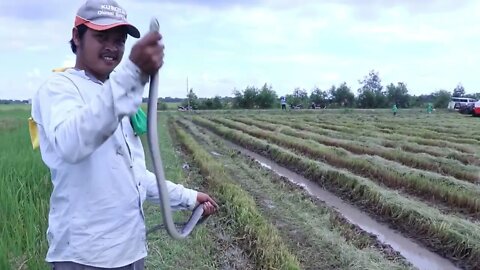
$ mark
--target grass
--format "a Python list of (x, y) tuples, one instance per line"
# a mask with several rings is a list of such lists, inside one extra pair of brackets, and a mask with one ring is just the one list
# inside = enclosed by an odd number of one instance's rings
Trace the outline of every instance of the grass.
[(0, 116), (0, 147), (1, 151), (0, 162), (0, 269), (17, 269), (21, 266), (25, 269), (47, 269), (47, 265), (44, 261), (47, 248), (46, 235), (49, 195), (52, 189), (48, 171), (41, 161), (39, 151), (33, 151), (30, 142), (27, 125), (28, 111), (20, 107), (4, 109), (1, 105)]

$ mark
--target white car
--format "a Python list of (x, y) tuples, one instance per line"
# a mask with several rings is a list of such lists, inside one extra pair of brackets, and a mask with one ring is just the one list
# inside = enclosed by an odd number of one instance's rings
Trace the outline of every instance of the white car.
[(451, 109), (458, 110), (463, 106), (467, 106), (477, 102), (477, 100), (470, 98), (456, 97), (452, 97), (452, 98), (448, 105), (448, 109)]

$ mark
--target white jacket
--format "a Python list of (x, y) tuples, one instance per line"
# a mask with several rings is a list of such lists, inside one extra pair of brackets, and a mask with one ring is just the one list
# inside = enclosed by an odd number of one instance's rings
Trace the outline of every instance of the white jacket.
[[(112, 268), (127, 265), (146, 256), (146, 233), (142, 205), (145, 199), (150, 199), (158, 202), (158, 191), (154, 175), (146, 169), (144, 153), (140, 138), (135, 136), (128, 116), (135, 114), (141, 102), (146, 79), (135, 64), (128, 59), (104, 84), (81, 71), (70, 69), (60, 73), (54, 73), (39, 89), (32, 100), (32, 116), (38, 126), (41, 153), (44, 163), (50, 168), (53, 186), (50, 202), (49, 223), (47, 234), (49, 248), (46, 258), (47, 262), (68, 261), (97, 267)], [(167, 183), (172, 209), (193, 209), (196, 203), (196, 191), (169, 182)]]

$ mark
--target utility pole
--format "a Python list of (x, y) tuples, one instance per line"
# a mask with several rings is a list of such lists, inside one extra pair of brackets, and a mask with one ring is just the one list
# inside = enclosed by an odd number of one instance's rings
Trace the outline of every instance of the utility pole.
[(189, 92), (188, 77), (188, 75), (186, 81), (187, 90), (187, 94), (188, 110), (190, 110), (190, 105)]

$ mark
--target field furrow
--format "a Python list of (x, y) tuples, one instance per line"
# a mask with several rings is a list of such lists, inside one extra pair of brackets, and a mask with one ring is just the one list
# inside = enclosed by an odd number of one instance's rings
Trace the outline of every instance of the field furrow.
[(465, 209), (477, 218), (480, 211), (480, 191), (478, 186), (472, 184), (455, 182), (443, 177), (429, 177), (414, 171), (400, 171), (390, 167), (386, 167), (376, 162), (361, 156), (355, 156), (342, 149), (322, 145), (310, 140), (298, 140), (297, 138), (264, 130), (222, 118), (211, 118), (215, 122), (241, 131), (258, 138), (265, 139), (280, 146), (286, 147), (294, 151), (298, 154), (322, 161), (333, 166), (345, 169), (361, 176), (366, 177), (393, 189), (402, 189), (410, 194), (414, 195), (446, 205), (460, 212)]
[(412, 154), (399, 151), (393, 151), (389, 148), (383, 146), (370, 143), (360, 143), (349, 140), (339, 139), (328, 136), (322, 135), (307, 131), (298, 131), (287, 126), (275, 125), (251, 119), (243, 118), (232, 118), (232, 120), (246, 124), (255, 126), (273, 131), (277, 131), (287, 135), (301, 138), (314, 140), (322, 144), (330, 146), (340, 147), (353, 153), (360, 154), (377, 155), (386, 159), (399, 162), (404, 165), (414, 168), (436, 172), (445, 175), (449, 175), (472, 183), (480, 182), (480, 171), (477, 167), (464, 165), (459, 162), (451, 164), (450, 161), (424, 155)]
[(304, 192), (271, 173), (266, 173), (258, 163), (245, 158), (217, 142), (213, 142), (209, 136), (201, 133), (197, 128), (180, 121), (196, 139), (205, 150), (216, 155), (211, 156), (224, 167), (229, 177), (237, 183), (254, 198), (262, 213), (279, 231), (292, 252), (300, 259), (302, 268), (309, 269), (383, 269), (387, 268), (400, 269), (410, 269), (412, 268), (399, 261), (399, 258), (390, 253), (385, 253), (371, 237), (361, 233), (351, 226), (337, 214), (320, 202), (308, 198)]
[(255, 116), (251, 118), (264, 122), (274, 124), (278, 126), (288, 126), (300, 130), (304, 130), (312, 132), (316, 134), (328, 136), (334, 138), (338, 138), (350, 140), (358, 142), (370, 142), (389, 148), (398, 148), (399, 151), (414, 153), (424, 153), (436, 157), (441, 157), (452, 160), (456, 160), (466, 165), (480, 166), (480, 158), (472, 153), (464, 153), (460, 151), (439, 146), (423, 145), (416, 142), (410, 142), (400, 136), (382, 136), (378, 134), (370, 132), (359, 132), (355, 129), (350, 131), (350, 129), (345, 132), (328, 129), (310, 122), (306, 122), (301, 119), (295, 120), (270, 118)]
[(445, 215), (423, 203), (401, 196), (398, 192), (387, 190), (367, 179), (353, 175), (310, 159), (304, 158), (295, 153), (269, 143), (240, 131), (216, 124), (216, 123), (200, 117), (194, 117), (193, 121), (197, 124), (205, 127), (217, 134), (242, 146), (266, 156), (331, 190), (346, 199), (370, 212), (379, 218), (386, 220), (407, 235), (411, 235), (433, 250), (468, 268), (480, 267), (480, 225), (450, 215)]

